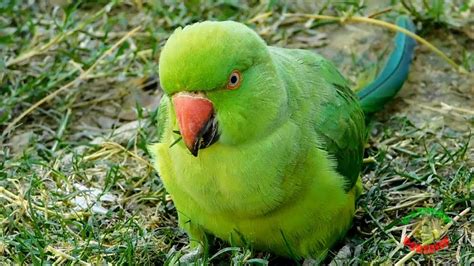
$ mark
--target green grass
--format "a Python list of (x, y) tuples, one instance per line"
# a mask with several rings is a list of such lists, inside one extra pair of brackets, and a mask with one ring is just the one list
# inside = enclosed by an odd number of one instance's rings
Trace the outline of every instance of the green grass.
[[(157, 72), (160, 49), (174, 28), (205, 19), (230, 19), (248, 23), (271, 45), (315, 49), (334, 60), (355, 86), (366, 81), (382, 63), (391, 35), (383, 30), (358, 40), (346, 39), (349, 50), (330, 42), (338, 31), (344, 33), (351, 31), (340, 25), (282, 17), (285, 12), (301, 12), (337, 15), (378, 13), (389, 5), (375, 6), (356, 1), (335, 2), (325, 1), (317, 5), (297, 1), (291, 4), (278, 1), (188, 1), (184, 4), (179, 1), (118, 1), (110, 3), (106, 1), (55, 1), (62, 5), (56, 8), (42, 1), (11, 1), (0, 1), (0, 245), (0, 264), (44, 264), (52, 263), (173, 264), (186, 251), (187, 237), (177, 226), (176, 211), (159, 178), (150, 165), (146, 145), (156, 140), (156, 103), (160, 95), (157, 85)], [(373, 157), (376, 162), (366, 163), (363, 173), (365, 192), (360, 200), (353, 227), (342, 244), (350, 250), (349, 256), (340, 251), (336, 261), (346, 264), (392, 264), (410, 252), (406, 247), (399, 247), (403, 229), (399, 221), (418, 207), (432, 207), (442, 210), (452, 218), (472, 204), (474, 157), (471, 131), (474, 124), (473, 76), (460, 75), (424, 48), (419, 48), (409, 80), (402, 93), (386, 110), (372, 119), (366, 157)], [(391, 22), (398, 13), (408, 13), (417, 21), (421, 34), (470, 71), (474, 69), (474, 48), (467, 25), (474, 10), (469, 1), (444, 2), (440, 1), (392, 1), (392, 8), (378, 17)], [(472, 229), (472, 210), (449, 229), (450, 247), (431, 255), (416, 254), (410, 261), (421, 264), (447, 263), (466, 265), (473, 262)], [(297, 263), (249, 248), (232, 247), (215, 239), (209, 254), (201, 263), (246, 265)], [(60, 89), (58, 93), (28, 113), (16, 124), (12, 124), (19, 115), (48, 95)], [(139, 29), (133, 36), (126, 35), (138, 25)]]

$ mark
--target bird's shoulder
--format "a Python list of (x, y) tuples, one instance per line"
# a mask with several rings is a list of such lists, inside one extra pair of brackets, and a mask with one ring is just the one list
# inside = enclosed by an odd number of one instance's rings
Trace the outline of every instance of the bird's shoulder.
[(314, 130), (320, 138), (322, 142), (320, 148), (324, 149), (334, 159), (337, 164), (337, 171), (346, 178), (347, 182), (346, 189), (350, 190), (356, 182), (360, 172), (364, 146), (365, 142), (365, 118), (355, 93), (350, 89), (349, 84), (333, 63), (317, 53), (310, 51), (298, 49), (275, 48), (271, 48), (271, 52), (289, 67), (298, 67), (302, 69), (297, 75), (304, 75), (299, 79), (305, 79), (305, 95), (310, 95), (316, 106), (314, 116)]

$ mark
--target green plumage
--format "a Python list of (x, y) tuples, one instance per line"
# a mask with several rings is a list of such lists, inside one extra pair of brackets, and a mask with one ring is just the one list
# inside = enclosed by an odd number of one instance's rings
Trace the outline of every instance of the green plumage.
[[(160, 80), (165, 93), (160, 106), (159, 126), (160, 142), (149, 147), (158, 171), (177, 208), (180, 226), (188, 232), (192, 244), (205, 243), (206, 234), (213, 235), (238, 245), (249, 243), (257, 248), (292, 257), (322, 259), (330, 247), (345, 235), (350, 226), (355, 208), (355, 201), (361, 190), (359, 175), (361, 167), (365, 137), (364, 115), (355, 95), (333, 64), (313, 52), (272, 47), (268, 46), (256, 33), (242, 24), (234, 22), (203, 22), (179, 29), (170, 38), (160, 55)], [(200, 150), (197, 157), (192, 156), (182, 141), (170, 147), (179, 136), (172, 131), (179, 130), (175, 109), (171, 99), (177, 92), (203, 92), (213, 105), (220, 135), (219, 140), (207, 148)], [(235, 90), (226, 89), (230, 73), (236, 69), (242, 74), (241, 86)]]

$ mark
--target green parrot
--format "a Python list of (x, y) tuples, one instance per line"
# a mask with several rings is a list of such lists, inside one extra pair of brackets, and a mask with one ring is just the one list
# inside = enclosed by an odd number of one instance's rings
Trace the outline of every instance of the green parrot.
[[(355, 203), (362, 190), (360, 176), (366, 133), (364, 113), (371, 113), (378, 110), (397, 93), (407, 76), (415, 42), (404, 34), (396, 34), (396, 46), (379, 77), (357, 95), (350, 89), (348, 83), (332, 63), (314, 52), (268, 46), (258, 34), (243, 24), (231, 21), (219, 22), (206, 21), (177, 29), (169, 38), (161, 53), (159, 64), (160, 83), (165, 93), (159, 106), (158, 125), (159, 143), (148, 146), (156, 168), (178, 211), (179, 225), (187, 232), (193, 247), (207, 246), (207, 235), (212, 235), (236, 245), (250, 245), (254, 248), (293, 258), (323, 259), (334, 244), (343, 238), (351, 225), (355, 209)], [(411, 22), (406, 16), (397, 20), (398, 25), (413, 30)]]

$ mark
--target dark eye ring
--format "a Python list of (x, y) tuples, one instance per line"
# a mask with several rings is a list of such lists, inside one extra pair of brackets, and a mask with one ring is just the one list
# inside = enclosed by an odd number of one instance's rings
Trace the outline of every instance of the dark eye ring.
[(242, 78), (242, 77), (241, 73), (237, 70), (235, 70), (230, 74), (227, 85), (227, 89), (234, 90), (240, 87), (241, 82)]

